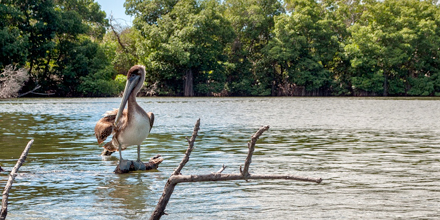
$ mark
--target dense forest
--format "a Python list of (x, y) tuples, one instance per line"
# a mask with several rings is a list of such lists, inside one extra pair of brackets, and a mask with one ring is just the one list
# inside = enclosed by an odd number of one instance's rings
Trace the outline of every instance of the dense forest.
[(125, 81), (123, 74), (134, 64), (144, 64), (148, 70), (143, 95), (190, 96), (406, 96), (440, 96), (440, 7), (436, 0), (200, 0), (125, 0), (126, 14), (134, 16), (133, 26), (122, 28), (100, 9), (100, 5), (92, 0), (0, 0), (0, 77), (9, 73), (4, 69), (11, 64), (18, 68), (26, 68), (29, 80), (24, 84), (21, 93), (37, 87), (39, 93), (52, 93), (57, 96), (114, 96), (122, 91)]

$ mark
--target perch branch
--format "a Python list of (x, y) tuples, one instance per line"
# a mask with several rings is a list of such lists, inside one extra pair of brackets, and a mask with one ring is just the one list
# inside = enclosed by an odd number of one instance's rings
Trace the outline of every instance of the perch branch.
[(8, 202), (9, 192), (11, 189), (16, 176), (19, 169), (25, 161), (27, 157), (29, 150), (32, 145), (34, 141), (35, 140), (30, 140), (21, 155), (16, 164), (9, 175), (9, 178), (7, 183), (3, 192), (2, 201), (2, 207), (0, 215), (0, 220), (5, 220), (7, 215), (7, 210)]
[[(148, 163), (144, 163), (145, 167), (145, 170), (151, 170), (156, 169), (159, 167), (160, 163), (162, 163), (164, 159), (159, 154), (154, 157), (150, 158), (149, 162)], [(120, 174), (124, 173), (128, 173), (131, 171), (135, 171), (140, 170), (139, 167), (140, 169), (138, 162), (136, 161), (129, 161), (129, 163), (131, 163), (129, 170), (121, 170), (119, 164), (117, 166), (114, 171), (115, 173)]]
[(194, 143), (200, 124), (200, 118), (195, 125), (192, 138), (188, 140), (189, 146), (182, 161), (174, 172), (169, 178), (164, 188), (163, 193), (153, 213), (150, 218), (150, 220), (156, 220), (161, 218), (161, 216), (166, 214), (165, 209), (174, 190), (176, 185), (183, 182), (193, 182), (216, 181), (241, 180), (258, 179), (275, 179), (294, 180), (321, 183), (323, 179), (319, 178), (315, 178), (296, 176), (287, 174), (285, 175), (272, 175), (250, 174), (248, 172), (256, 142), (263, 132), (269, 129), (269, 126), (264, 126), (257, 131), (251, 138), (251, 140), (248, 144), (249, 151), (245, 162), (244, 169), (240, 168), (240, 174), (222, 174), (226, 166), (223, 165), (221, 169), (217, 172), (206, 175), (181, 175), (180, 172), (188, 161), (193, 148)]

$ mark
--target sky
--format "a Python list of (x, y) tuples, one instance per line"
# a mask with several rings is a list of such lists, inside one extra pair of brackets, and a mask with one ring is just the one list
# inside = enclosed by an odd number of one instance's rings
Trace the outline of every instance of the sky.
[(110, 18), (111, 13), (113, 16), (119, 24), (128, 26), (132, 26), (132, 21), (133, 21), (132, 17), (125, 14), (125, 9), (123, 5), (125, 1), (126, 0), (96, 0), (96, 1), (100, 6), (101, 4), (101, 10), (105, 11), (107, 15), (107, 18)]

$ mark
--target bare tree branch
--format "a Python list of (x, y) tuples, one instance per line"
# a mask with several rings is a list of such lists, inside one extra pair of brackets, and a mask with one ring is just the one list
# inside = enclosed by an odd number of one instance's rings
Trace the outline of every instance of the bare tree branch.
[(35, 92), (37, 90), (42, 87), (39, 85), (38, 84), (35, 88), (29, 91), (18, 95), (18, 97), (20, 97), (24, 96), (28, 94), (44, 95), (49, 96), (49, 95), (53, 95), (56, 93), (41, 93)]
[(198, 130), (200, 129), (200, 119), (198, 119), (195, 125), (193, 133), (191, 139), (188, 139), (187, 137), (188, 147), (184, 157), (179, 165), (175, 170), (172, 175), (180, 175), (180, 173), (183, 168), (189, 160), (189, 157), (193, 149), (195, 140), (198, 134)]
[(261, 128), (251, 137), (251, 141), (249, 142), (248, 143), (248, 149), (249, 149), (248, 153), (243, 170), (242, 169), (241, 174), (245, 177), (247, 177), (249, 174), (249, 170), (250, 164), (252, 160), (253, 153), (255, 149), (255, 146), (256, 142), (263, 132), (267, 131), (269, 128), (269, 126), (267, 125)]
[(170, 180), (171, 184), (176, 184), (184, 182), (196, 182), (217, 181), (240, 180), (255, 179), (253, 180), (264, 179), (275, 179), (294, 180), (319, 183), (322, 182), (322, 178), (316, 178), (304, 177), (286, 174), (287, 175), (273, 175), (253, 174), (249, 174), (246, 177), (240, 174), (230, 174), (212, 173), (214, 174), (202, 175), (180, 175), (176, 176), (172, 175), (169, 180)]
[(113, 15), (111, 15), (109, 21), (110, 24), (109, 24), (113, 32), (117, 39), (120, 46), (121, 46), (125, 53), (129, 53), (128, 49), (126, 47), (122, 42), (120, 36), (116, 30), (115, 29), (113, 23), (114, 20)]
[(241, 180), (258, 179), (275, 179), (294, 180), (321, 183), (323, 179), (319, 178), (301, 177), (288, 174), (284, 175), (271, 175), (249, 174), (249, 169), (256, 142), (263, 132), (269, 129), (269, 126), (264, 126), (257, 131), (251, 138), (251, 140), (248, 144), (249, 151), (245, 163), (243, 171), (240, 166), (240, 174), (222, 174), (226, 166), (223, 165), (221, 169), (217, 172), (206, 175), (181, 175), (180, 172), (185, 165), (189, 161), (189, 157), (194, 147), (194, 142), (198, 132), (200, 124), (200, 118), (195, 125), (193, 134), (191, 139), (188, 139), (188, 148), (182, 161), (177, 168), (169, 178), (164, 188), (163, 193), (155, 209), (150, 218), (150, 220), (156, 220), (161, 218), (161, 216), (166, 214), (165, 209), (174, 190), (176, 185), (183, 182), (193, 182), (216, 181)]
[(9, 178), (7, 183), (3, 192), (2, 201), (2, 208), (0, 214), (0, 220), (5, 220), (7, 215), (7, 210), (9, 193), (16, 176), (19, 169), (25, 161), (27, 157), (28, 152), (34, 141), (35, 140), (30, 140), (21, 155), (16, 164), (9, 175)]
[[(151, 219), (160, 219), (161, 216), (166, 214), (164, 211), (167, 205), (176, 185), (176, 183), (172, 184), (170, 180), (171, 179), (169, 179), (166, 184), (162, 195), (158, 202), (158, 203), (155, 210), (150, 218)], [(196, 138), (198, 134), (198, 130), (200, 129), (200, 119), (198, 119), (194, 127), (193, 133), (191, 139), (187, 139), (188, 143), (188, 147), (185, 154), (184, 158), (182, 160), (179, 165), (172, 174), (171, 176), (174, 176), (181, 175), (180, 173), (183, 168), (189, 160), (189, 157), (194, 147), (194, 143)]]

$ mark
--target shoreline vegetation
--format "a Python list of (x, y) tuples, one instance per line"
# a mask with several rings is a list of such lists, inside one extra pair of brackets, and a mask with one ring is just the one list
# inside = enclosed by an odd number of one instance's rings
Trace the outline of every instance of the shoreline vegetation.
[(225, 97), (254, 96), (386, 96), (433, 97), (440, 96), (440, 3), (436, 0), (284, 0), (150, 0), (144, 1), (126, 0), (124, 4), (127, 14), (133, 16), (133, 27), (119, 25), (112, 16), (107, 15), (94, 0), (34, 0), (31, 5), (27, 0), (4, 0), (0, 6), (0, 98), (25, 97), (114, 97), (119, 95), (124, 88), (126, 71), (135, 64), (145, 65), (148, 73), (140, 96), (202, 96)]

